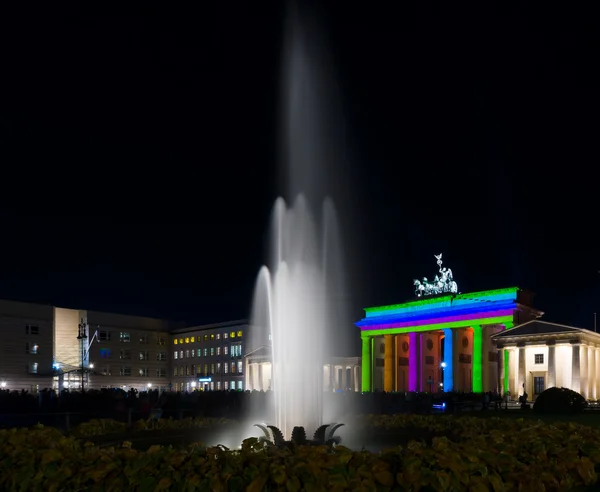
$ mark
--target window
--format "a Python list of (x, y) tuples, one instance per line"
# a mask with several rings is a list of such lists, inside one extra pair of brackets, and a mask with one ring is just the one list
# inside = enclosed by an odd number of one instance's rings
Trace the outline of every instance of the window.
[(241, 330), (237, 332), (237, 336), (240, 337), (242, 337), (242, 333), (243, 333)]
[(102, 330), (98, 332), (98, 340), (101, 341), (110, 341), (111, 339), (111, 333), (110, 331)]
[(110, 358), (111, 356), (111, 349), (109, 348), (101, 348), (99, 352), (101, 358)]
[(149, 355), (149, 351), (140, 351), (139, 354), (139, 360), (145, 361), (150, 359)]
[(230, 334), (231, 339), (232, 338), (235, 338), (236, 334), (236, 333), (232, 331)]
[(129, 332), (120, 332), (120, 342), (124, 342), (126, 343), (130, 342), (130, 336)]
[(166, 372), (166, 368), (159, 368), (157, 369), (156, 370), (156, 377), (165, 377), (167, 376)]
[(142, 377), (149, 377), (149, 371), (147, 367), (141, 367), (143, 368), (139, 368), (139, 376)]
[(145, 344), (148, 343), (148, 334), (140, 334), (139, 337), (139, 343)]
[(243, 388), (243, 383), (242, 381), (238, 381), (237, 384), (237, 389), (241, 391)]
[(28, 335), (39, 335), (39, 327), (34, 325), (29, 325), (28, 323), (25, 328), (25, 333)]
[(166, 356), (166, 352), (158, 352), (157, 355), (157, 361), (165, 361), (167, 360)]
[(220, 346), (216, 348), (216, 355), (221, 355), (221, 348)]
[(174, 351), (174, 359), (178, 359), (178, 351)]
[(204, 341), (208, 341), (208, 335), (204, 335)]
[(210, 385), (210, 390), (213, 391), (214, 391), (214, 382), (211, 382)]
[(237, 370), (238, 374), (242, 374), (243, 372), (243, 363), (242, 361), (238, 361), (237, 364)]
[(29, 354), (37, 354), (39, 349), (39, 345), (34, 343), (32, 344), (29, 343), (31, 342), (26, 342), (25, 345), (25, 352)]
[(185, 353), (186, 358), (189, 358), (190, 354), (190, 351), (188, 350), (186, 350), (186, 355)]
[(182, 359), (184, 356), (184, 352), (182, 349), (179, 354), (179, 357)]
[(224, 363), (224, 373), (228, 375), (229, 365), (228, 363)]
[(224, 383), (224, 389), (227, 391), (229, 388), (229, 383), (230, 382), (226, 381)]
[(215, 352), (215, 348), (213, 347), (211, 347), (210, 351), (210, 355), (213, 356), (214, 356)]
[(204, 374), (205, 376), (208, 375), (208, 364), (205, 364), (204, 367)]
[(228, 347), (227, 345), (223, 347), (223, 351), (224, 355), (228, 355)]
[(221, 381), (217, 381), (217, 391), (220, 391), (221, 389)]
[(182, 338), (179, 339), (179, 344), (183, 344), (184, 343), (184, 339)]
[(213, 375), (215, 374), (215, 364), (213, 364), (215, 363), (211, 364), (210, 369), (210, 374)]
[(190, 373), (192, 376), (196, 374), (196, 366), (193, 364), (192, 363)]
[[(216, 339), (219, 340), (221, 339), (221, 334), (219, 333), (216, 334)], [(220, 382), (219, 385), (220, 387)]]
[(176, 366), (174, 366), (173, 370), (173, 374), (174, 376), (178, 376), (178, 367)]
[(105, 376), (110, 376), (111, 374), (110, 366), (102, 366), (100, 370), (101, 374)]
[(228, 333), (224, 333), (223, 336), (224, 339), (228, 339), (229, 335)]
[(166, 345), (166, 336), (164, 335), (157, 335), (157, 345), (162, 346)]
[(186, 372), (186, 376), (189, 376), (190, 374), (190, 366), (188, 365), (185, 366), (186, 370), (185, 368)]
[(195, 337), (190, 337), (190, 341), (191, 343), (195, 343)]
[(190, 338), (188, 337), (185, 338), (185, 343), (188, 344), (186, 343), (190, 343)]
[(207, 356), (208, 354), (208, 349), (206, 348), (204, 348), (204, 356)]
[(211, 334), (210, 337), (211, 340), (214, 340), (215, 336), (215, 334)]
[(231, 381), (230, 385), (230, 389), (233, 391), (234, 391), (236, 387), (235, 382), (236, 381)]
[(200, 357), (202, 356), (202, 349), (197, 349), (197, 356)]
[(175, 346), (176, 345), (178, 344), (178, 340), (176, 339), (175, 338), (173, 342)]
[(231, 372), (233, 375), (236, 371), (236, 364), (237, 363), (233, 362), (231, 364)]
[(544, 391), (545, 387), (545, 380), (543, 376), (534, 376), (533, 380), (534, 384), (534, 395), (538, 395)]
[[(534, 357), (534, 363), (537, 364), (543, 364), (544, 362), (544, 354), (535, 354)], [(536, 394), (538, 394), (537, 392)]]
[(195, 350), (193, 349), (191, 349), (190, 354), (191, 357), (193, 358), (195, 355)]
[(184, 376), (185, 374), (185, 366), (183, 365), (180, 366), (179, 374), (180, 376)]
[(131, 350), (120, 350), (120, 359), (123, 360), (131, 360)]
[(29, 372), (33, 374), (36, 374), (38, 371), (38, 363), (36, 362), (34, 362), (30, 364), (29, 368)]
[(216, 374), (221, 374), (221, 364), (219, 361), (216, 365)]
[(131, 367), (129, 366), (122, 366), (120, 369), (119, 375), (122, 376), (131, 376)]

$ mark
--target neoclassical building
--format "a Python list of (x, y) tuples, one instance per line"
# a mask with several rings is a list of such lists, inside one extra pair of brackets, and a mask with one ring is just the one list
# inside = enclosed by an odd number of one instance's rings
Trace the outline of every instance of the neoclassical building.
[(451, 292), (419, 296), (416, 300), (398, 304), (364, 309), (367, 316), (355, 324), (361, 329), (362, 349), (362, 391), (451, 391), (478, 392), (499, 390), (498, 352), (492, 341), (492, 336), (510, 329), (521, 323), (536, 319), (544, 313), (531, 307), (531, 295), (527, 292), (515, 287), (488, 291), (460, 294)]
[(566, 387), (578, 392), (588, 399), (597, 399), (600, 395), (600, 334), (593, 331), (537, 320), (533, 320), (507, 331), (498, 333), (492, 337), (499, 351), (499, 363), (500, 382), (503, 392), (508, 392), (512, 395), (520, 395), (525, 390), (532, 400), (545, 389), (551, 387)]

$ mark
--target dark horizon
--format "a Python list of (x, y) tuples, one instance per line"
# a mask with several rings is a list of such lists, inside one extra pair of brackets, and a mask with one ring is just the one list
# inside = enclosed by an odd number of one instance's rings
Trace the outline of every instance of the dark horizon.
[[(3, 235), (0, 298), (182, 320), (194, 325), (248, 318), (254, 280), (267, 255), (270, 208), (283, 189), (280, 168), (280, 101), (285, 13), (277, 1), (251, 5), (239, 2), (234, 6), (176, 6), (160, 10), (151, 5), (96, 9), (80, 5), (72, 10), (41, 7), (36, 12), (16, 6), (6, 7), (8, 89), (2, 114), (2, 153), (6, 171), (0, 221)], [(317, 14), (330, 51), (327, 62), (341, 107), (333, 153), (344, 164), (326, 178), (334, 184), (347, 257), (348, 293), (352, 319), (359, 320), (364, 307), (404, 302), (413, 295), (412, 279), (433, 276), (437, 269), (433, 255), (442, 252), (462, 292), (517, 286), (537, 293), (535, 306), (546, 313), (543, 319), (591, 329), (595, 312), (600, 310), (600, 267), (590, 215), (597, 211), (593, 128), (598, 99), (592, 60), (599, 40), (590, 16), (581, 5), (565, 7), (433, 5), (410, 4), (371, 8), (325, 2)], [(338, 332), (344, 338), (358, 338), (358, 329), (349, 325)]]

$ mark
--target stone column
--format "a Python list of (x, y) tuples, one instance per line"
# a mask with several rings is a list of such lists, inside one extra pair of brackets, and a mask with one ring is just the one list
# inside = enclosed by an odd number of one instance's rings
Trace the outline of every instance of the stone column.
[(394, 335), (384, 335), (384, 346), (385, 350), (384, 359), (384, 392), (392, 392), (394, 389), (394, 344)]
[(505, 391), (504, 385), (505, 375), (505, 349), (501, 348), (498, 351), (498, 377), (497, 386), (499, 394), (503, 395)]
[(581, 388), (580, 371), (580, 347), (579, 343), (572, 345), (572, 373), (571, 388), (573, 391), (580, 392)]
[(483, 338), (481, 325), (472, 325), (473, 333), (473, 346), (472, 351), (473, 355), (472, 360), (472, 389), (473, 393), (483, 393)]
[(588, 393), (588, 399), (596, 399), (596, 372), (595, 347), (588, 346), (588, 378), (589, 376), (588, 385), (589, 388)]
[(449, 392), (453, 391), (454, 387), (453, 378), (453, 329), (444, 329), (444, 359), (443, 363), (445, 364), (443, 371), (444, 380), (443, 381), (443, 389), (445, 392)]
[(525, 347), (519, 347), (518, 358), (518, 394), (521, 394), (527, 390), (523, 389), (526, 388), (526, 354)]
[(554, 343), (554, 342), (548, 344), (548, 380), (545, 388), (556, 387), (556, 374), (555, 353), (556, 349)]
[(268, 388), (264, 388), (263, 373), (263, 363), (259, 363), (257, 364), (258, 370), (258, 382), (259, 390), (264, 390), (265, 392)]
[(588, 348), (586, 344), (581, 344), (580, 347), (580, 392), (585, 398), (589, 398), (589, 393), (588, 384), (589, 380), (588, 375), (588, 360), (587, 356), (588, 354)]
[(372, 389), (372, 348), (371, 337), (363, 336), (362, 341), (362, 384), (361, 384), (363, 392), (370, 392)]
[(452, 331), (452, 343), (453, 349), (452, 356), (453, 362), (452, 367), (452, 371), (453, 385), (454, 391), (466, 391), (470, 388), (463, 388), (463, 382), (460, 377), (461, 372), (460, 369), (460, 353), (462, 349), (462, 345), (460, 337), (463, 333), (463, 329), (458, 328), (450, 330)]
[[(595, 363), (596, 371), (600, 371), (600, 349), (596, 346), (594, 350), (595, 354)], [(596, 379), (596, 399), (600, 398), (600, 376), (599, 378), (597, 374)]]
[(409, 335), (409, 382), (408, 380), (409, 387), (409, 391), (413, 392), (415, 391), (419, 391), (420, 387), (419, 382), (420, 369), (419, 346), (419, 338), (418, 333), (412, 331)]

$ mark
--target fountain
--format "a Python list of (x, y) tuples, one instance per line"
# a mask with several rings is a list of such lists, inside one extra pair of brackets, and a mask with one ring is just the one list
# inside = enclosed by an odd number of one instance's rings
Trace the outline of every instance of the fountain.
[[(333, 201), (327, 197), (327, 175), (331, 168), (331, 134), (327, 111), (322, 110), (331, 102), (331, 98), (324, 99), (322, 78), (325, 65), (316, 63), (305, 40), (305, 32), (294, 17), (285, 55), (286, 66), (284, 103), (286, 136), (284, 161), (288, 186), (287, 193), (294, 198), (290, 205), (282, 197), (276, 200), (272, 214), (270, 264), (261, 268), (257, 278), (252, 309), (249, 352), (265, 346), (271, 348), (271, 375), (260, 374), (262, 381), (270, 380), (269, 388), (273, 390), (273, 409), (262, 409), (265, 418), (274, 418), (276, 427), (287, 437), (292, 436), (293, 427), (303, 426), (311, 433), (323, 427), (324, 405), (324, 363), (330, 354), (331, 328), (340, 322), (336, 312), (337, 298), (340, 294), (341, 252), (337, 218)], [(311, 204), (321, 208), (319, 214), (315, 214)], [(251, 379), (260, 376), (252, 374)]]

